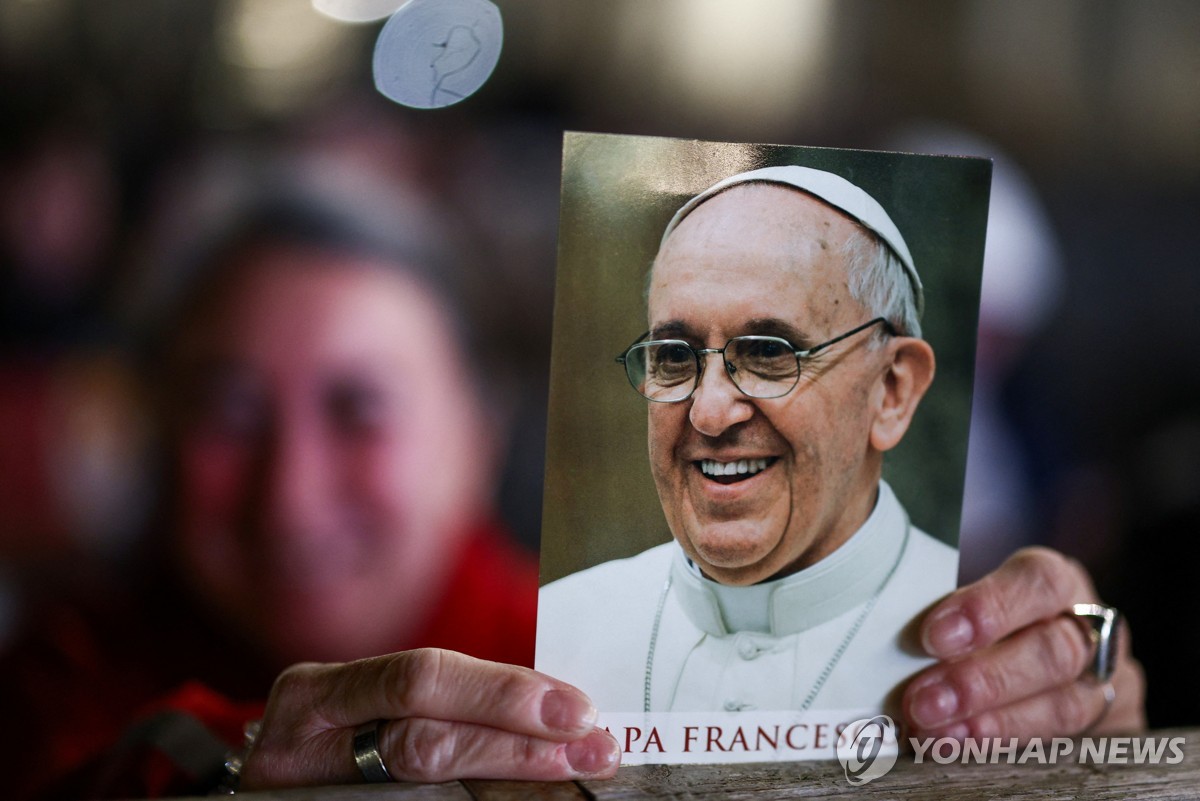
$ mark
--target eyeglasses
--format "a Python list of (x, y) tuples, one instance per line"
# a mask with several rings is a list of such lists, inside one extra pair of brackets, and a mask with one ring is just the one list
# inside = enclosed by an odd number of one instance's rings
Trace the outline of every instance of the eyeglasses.
[(836, 343), (878, 324), (883, 324), (885, 333), (896, 335), (894, 327), (883, 317), (878, 317), (832, 339), (804, 350), (796, 350), (790, 342), (779, 337), (750, 335), (731, 338), (723, 348), (694, 348), (687, 341), (673, 339), (642, 341), (650, 333), (645, 334), (616, 359), (625, 369), (628, 380), (635, 390), (650, 401), (668, 403), (684, 401), (691, 397), (699, 385), (706, 355), (721, 353), (726, 373), (742, 393), (757, 400), (781, 397), (791, 391), (799, 382), (801, 361)]

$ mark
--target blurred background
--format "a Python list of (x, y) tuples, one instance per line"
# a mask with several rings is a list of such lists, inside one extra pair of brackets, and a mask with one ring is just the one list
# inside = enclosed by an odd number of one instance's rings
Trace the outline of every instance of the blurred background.
[(382, 23), (349, 24), (321, 15), (305, 0), (0, 0), (0, 643), (19, 618), (26, 591), (97, 561), (116, 565), (137, 542), (155, 507), (154, 427), (142, 412), (129, 308), (162, 259), (186, 234), (206, 182), (236, 168), (248, 144), (300, 155), (308, 164), (352, 164), (434, 198), (484, 255), (473, 278), (485, 299), (474, 313), (499, 351), (489, 395), (512, 428), (500, 508), (515, 537), (535, 548), (539, 529), (562, 130), (571, 129), (723, 140), (985, 155), (996, 159), (962, 540), (964, 581), (980, 575), (1021, 544), (1049, 543), (1086, 563), (1105, 598), (1129, 613), (1149, 675), (1152, 724), (1200, 723), (1200, 695), (1189, 681), (1200, 652), (1192, 577), (1200, 518), (1200, 280), (1196, 248), (1200, 201), (1200, 5), (1184, 0), (919, 0), (903, 3), (874, 0), (498, 0), (505, 27), (504, 49), (493, 77), (476, 95), (451, 108), (421, 112), (394, 105), (373, 90), (370, 55)]

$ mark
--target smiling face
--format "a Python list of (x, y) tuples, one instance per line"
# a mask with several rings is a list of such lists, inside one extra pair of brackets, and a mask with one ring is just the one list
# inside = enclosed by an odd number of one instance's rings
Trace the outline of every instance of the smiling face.
[[(863, 523), (873, 507), (882, 462), (878, 438), (872, 443), (872, 431), (886, 404), (891, 346), (869, 347), (878, 327), (827, 348), (803, 363), (798, 385), (784, 397), (762, 400), (743, 395), (721, 368), (720, 355), (707, 355), (699, 388), (683, 403), (649, 403), (649, 452), (654, 479), (672, 534), (706, 575), (725, 584), (747, 585), (802, 568), (828, 555)], [(731, 337), (750, 334), (779, 336), (803, 350), (865, 323), (872, 315), (849, 294), (842, 247), (859, 230), (849, 219), (808, 195), (782, 186), (751, 184), (733, 187), (698, 206), (670, 236), (655, 261), (648, 299), (651, 337), (685, 339), (695, 347), (722, 348)]]
[(174, 357), (183, 370), (174, 441), (178, 480), (176, 546), (186, 580), (206, 604), (282, 663), (305, 659), (344, 660), (395, 649), (436, 603), (464, 533), (486, 503), (491, 454), (470, 384), (444, 312), (424, 287), (401, 271), (358, 258), (286, 245), (254, 249), (238, 259), (228, 281), (182, 330)]

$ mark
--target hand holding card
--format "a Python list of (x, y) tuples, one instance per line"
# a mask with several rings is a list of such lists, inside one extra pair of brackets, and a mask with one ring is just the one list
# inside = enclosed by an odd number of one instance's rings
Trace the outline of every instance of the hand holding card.
[(920, 629), (923, 648), (943, 661), (919, 674), (904, 690), (904, 714), (918, 736), (966, 738), (1057, 736), (1091, 733), (1122, 733), (1143, 730), (1146, 725), (1144, 706), (1145, 682), (1140, 665), (1132, 657), (1129, 634), (1116, 629), (1116, 665), (1107, 683), (1087, 674), (1095, 646), (1087, 640), (1085, 628), (1064, 612), (1077, 602), (1097, 600), (1093, 583), (1078, 563), (1045, 548), (1028, 548), (1014, 554), (1000, 568), (974, 584), (958, 590), (923, 616)]
[(620, 758), (612, 736), (594, 728), (596, 711), (584, 694), (566, 684), (524, 668), (479, 660), (454, 652), (424, 649), (346, 663), (297, 665), (279, 676), (271, 693), (261, 731), (241, 773), (243, 789), (357, 782), (365, 778), (353, 759), (355, 731), (379, 719), (373, 747), (385, 771), (379, 773), (384, 780), (435, 782), (472, 777), (542, 780), (601, 778), (613, 775)]

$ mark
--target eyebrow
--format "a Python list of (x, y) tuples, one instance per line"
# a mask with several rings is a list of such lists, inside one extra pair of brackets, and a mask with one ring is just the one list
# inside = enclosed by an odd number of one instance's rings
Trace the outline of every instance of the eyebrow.
[[(799, 350), (804, 350), (813, 344), (811, 338), (789, 322), (778, 318), (755, 318), (746, 322), (736, 335), (751, 335), (779, 337), (786, 340)], [(690, 325), (681, 320), (669, 320), (654, 326), (649, 333), (650, 339), (678, 339), (690, 341), (699, 341), (703, 339)]]
[(778, 337), (786, 340), (799, 350), (804, 350), (811, 346), (814, 342), (811, 337), (803, 332), (794, 325), (779, 318), (755, 318), (746, 323), (744, 333), (749, 335), (770, 336)]
[(654, 340), (667, 339), (690, 339), (694, 340), (701, 339), (693, 331), (690, 326), (680, 320), (670, 320), (653, 327), (649, 333), (649, 337)]

